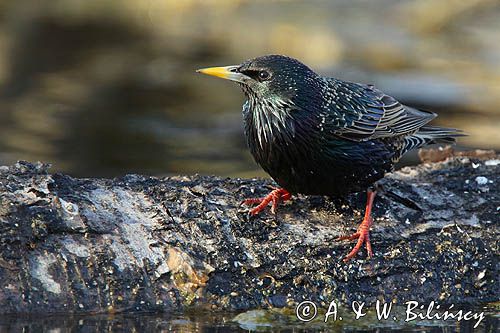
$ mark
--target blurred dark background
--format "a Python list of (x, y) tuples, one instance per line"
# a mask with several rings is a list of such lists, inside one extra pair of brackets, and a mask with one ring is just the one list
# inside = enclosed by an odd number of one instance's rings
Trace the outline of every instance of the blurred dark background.
[(429, 0), (327, 1), (319, 2), (215, 0), (211, 1), (125, 0), (14, 0), (0, 2), (0, 165), (12, 163), (20, 159), (51, 162), (54, 170), (77, 176), (118, 176), (127, 173), (143, 173), (155, 175), (198, 173), (231, 176), (263, 175), (247, 151), (242, 131), (241, 110), (243, 95), (236, 85), (196, 74), (195, 69), (206, 66), (235, 64), (258, 55), (280, 53), (298, 58), (320, 73), (352, 81), (370, 83), (408, 104), (438, 112), (437, 124), (462, 128), (471, 136), (460, 140), (460, 148), (500, 148), (500, 2), (496, 0)]

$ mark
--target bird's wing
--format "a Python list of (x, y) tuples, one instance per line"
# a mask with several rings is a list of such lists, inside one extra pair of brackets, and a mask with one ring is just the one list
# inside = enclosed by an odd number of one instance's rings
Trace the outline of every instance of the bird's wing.
[(331, 131), (337, 136), (356, 141), (362, 141), (380, 138), (393, 137), (413, 133), (437, 116), (434, 113), (415, 109), (404, 105), (370, 85), (357, 84), (338, 80), (330, 81), (327, 95), (331, 97), (328, 102), (326, 119), (322, 118), (322, 123), (327, 126), (331, 125)]

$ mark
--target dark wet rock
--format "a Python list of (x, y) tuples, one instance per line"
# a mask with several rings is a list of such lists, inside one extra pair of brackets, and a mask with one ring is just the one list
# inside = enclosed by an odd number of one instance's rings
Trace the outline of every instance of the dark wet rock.
[(21, 162), (9, 167), (0, 167), (0, 312), (105, 312), (170, 310), (198, 306), (214, 309), (246, 309), (291, 306), (305, 299), (327, 304), (332, 300), (342, 302), (383, 300), (479, 304), (498, 299), (498, 256), (500, 187), (500, 157), (461, 156), (448, 158), (442, 162), (408, 167), (388, 176), (382, 183), (387, 192), (377, 198), (374, 212), (376, 217), (371, 237), (376, 256), (370, 261), (361, 255), (346, 265), (341, 259), (354, 244), (336, 241), (336, 237), (354, 231), (362, 215), (364, 194), (353, 195), (345, 200), (299, 196), (292, 202), (281, 207), (276, 217), (268, 213), (249, 219), (246, 209), (239, 204), (243, 198), (264, 195), (272, 183), (267, 180), (231, 179), (197, 176), (182, 176), (159, 178), (131, 175), (116, 179), (77, 179), (61, 174), (50, 174), (48, 165)]

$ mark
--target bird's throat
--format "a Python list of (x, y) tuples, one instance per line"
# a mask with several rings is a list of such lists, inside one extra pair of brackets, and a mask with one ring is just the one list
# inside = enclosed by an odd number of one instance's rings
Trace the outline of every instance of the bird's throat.
[(252, 127), (252, 138), (261, 149), (269, 149), (271, 145), (277, 143), (284, 144), (295, 136), (295, 128), (293, 116), (291, 113), (292, 107), (291, 103), (278, 99), (258, 99), (249, 97), (247, 104), (248, 110), (245, 121)]

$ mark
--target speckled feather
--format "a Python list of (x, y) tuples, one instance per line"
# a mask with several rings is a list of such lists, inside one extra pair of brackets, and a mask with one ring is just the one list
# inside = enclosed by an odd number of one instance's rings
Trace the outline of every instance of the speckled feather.
[(263, 70), (271, 73), (271, 79), (266, 82), (252, 85), (240, 84), (248, 98), (243, 108), (247, 143), (256, 161), (281, 186), (293, 193), (328, 195), (341, 195), (364, 190), (391, 170), (403, 154), (409, 150), (434, 142), (454, 142), (454, 137), (461, 134), (456, 130), (425, 125), (437, 115), (405, 106), (372, 86), (322, 77), (297, 60), (282, 56), (272, 55), (249, 60), (239, 67), (240, 72), (250, 76)]

